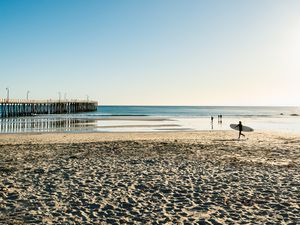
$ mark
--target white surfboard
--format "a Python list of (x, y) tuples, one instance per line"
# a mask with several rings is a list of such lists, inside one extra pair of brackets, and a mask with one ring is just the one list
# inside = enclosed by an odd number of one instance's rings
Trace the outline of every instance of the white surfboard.
[[(243, 125), (242, 127), (242, 131), (245, 132), (250, 132), (254, 131), (254, 129), (250, 127), (246, 126)], [(230, 124), (230, 128), (234, 129), (235, 130), (239, 131), (239, 129), (238, 124)]]

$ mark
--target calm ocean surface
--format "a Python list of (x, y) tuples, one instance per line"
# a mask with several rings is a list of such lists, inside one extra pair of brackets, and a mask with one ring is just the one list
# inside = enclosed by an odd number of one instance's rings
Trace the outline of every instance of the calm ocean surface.
[(300, 107), (250, 107), (210, 106), (99, 106), (97, 112), (89, 113), (89, 115), (94, 116), (153, 116), (178, 117), (200, 117), (215, 116), (219, 115), (235, 117), (238, 116), (250, 116), (248, 117), (257, 116), (259, 117), (264, 116), (269, 117), (276, 116), (280, 116), (281, 113), (287, 116), (300, 113)]
[[(244, 125), (250, 126), (259, 131), (271, 131), (300, 133), (300, 107), (234, 107), (212, 106), (99, 106), (96, 112), (83, 113), (79, 114), (49, 115), (42, 115), (31, 117), (5, 118), (0, 119), (0, 133), (46, 132), (143, 132), (152, 131), (213, 130), (229, 130), (230, 123), (237, 123), (240, 119)], [(222, 121), (218, 120), (218, 115), (222, 115)], [(215, 117), (211, 124), (211, 116)]]

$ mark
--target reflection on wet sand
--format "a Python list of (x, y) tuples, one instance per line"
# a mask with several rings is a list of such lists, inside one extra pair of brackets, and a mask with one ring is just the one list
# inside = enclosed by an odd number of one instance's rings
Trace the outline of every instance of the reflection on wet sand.
[(121, 125), (105, 126), (97, 126), (97, 128), (149, 128), (166, 127), (180, 127), (180, 125), (176, 124), (160, 124), (156, 125)]
[(95, 126), (96, 120), (87, 119), (83, 119), (67, 118), (68, 117), (60, 118), (41, 118), (24, 117), (20, 118), (8, 118), (0, 119), (0, 133), (14, 133), (37, 132), (69, 132), (77, 130), (85, 130), (85, 128), (91, 128)]
[[(20, 133), (43, 132), (97, 132), (118, 131), (115, 129), (144, 129), (150, 131), (156, 128), (178, 127), (178, 124), (170, 123), (172, 120), (164, 118), (154, 118), (130, 117), (98, 118), (94, 118), (62, 117), (47, 117), (42, 116), (40, 117), (28, 117), (8, 118), (4, 118), (0, 119), (0, 133)], [(164, 124), (164, 122), (168, 122), (168, 124)]]

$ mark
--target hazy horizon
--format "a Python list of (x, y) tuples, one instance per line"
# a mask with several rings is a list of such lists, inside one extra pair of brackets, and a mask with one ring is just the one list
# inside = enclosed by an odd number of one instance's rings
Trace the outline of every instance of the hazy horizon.
[(23, 1), (5, 0), (0, 2), (0, 77), (0, 98), (6, 98), (6, 86), (10, 91), (10, 98), (25, 99), (29, 89), (29, 99), (58, 99), (58, 92), (64, 98), (65, 93), (69, 99), (86, 99), (88, 94), (89, 99), (98, 101), (100, 105), (207, 106), (300, 106), (299, 86), (300, 82), (300, 2), (295, 0), (282, 1), (278, 0), (229, 1), (167, 0), (142, 1), (130, 0), (126, 1), (66, 0), (39, 1), (31, 0)]

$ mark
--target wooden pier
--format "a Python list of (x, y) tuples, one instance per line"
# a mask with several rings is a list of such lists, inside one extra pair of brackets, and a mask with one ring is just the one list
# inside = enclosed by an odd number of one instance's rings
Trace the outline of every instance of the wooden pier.
[(85, 112), (97, 111), (97, 101), (69, 100), (31, 100), (9, 99), (10, 100), (4, 99), (0, 99), (0, 117), (4, 118), (5, 117), (14, 117), (27, 116), (31, 116), (39, 114), (65, 114)]

